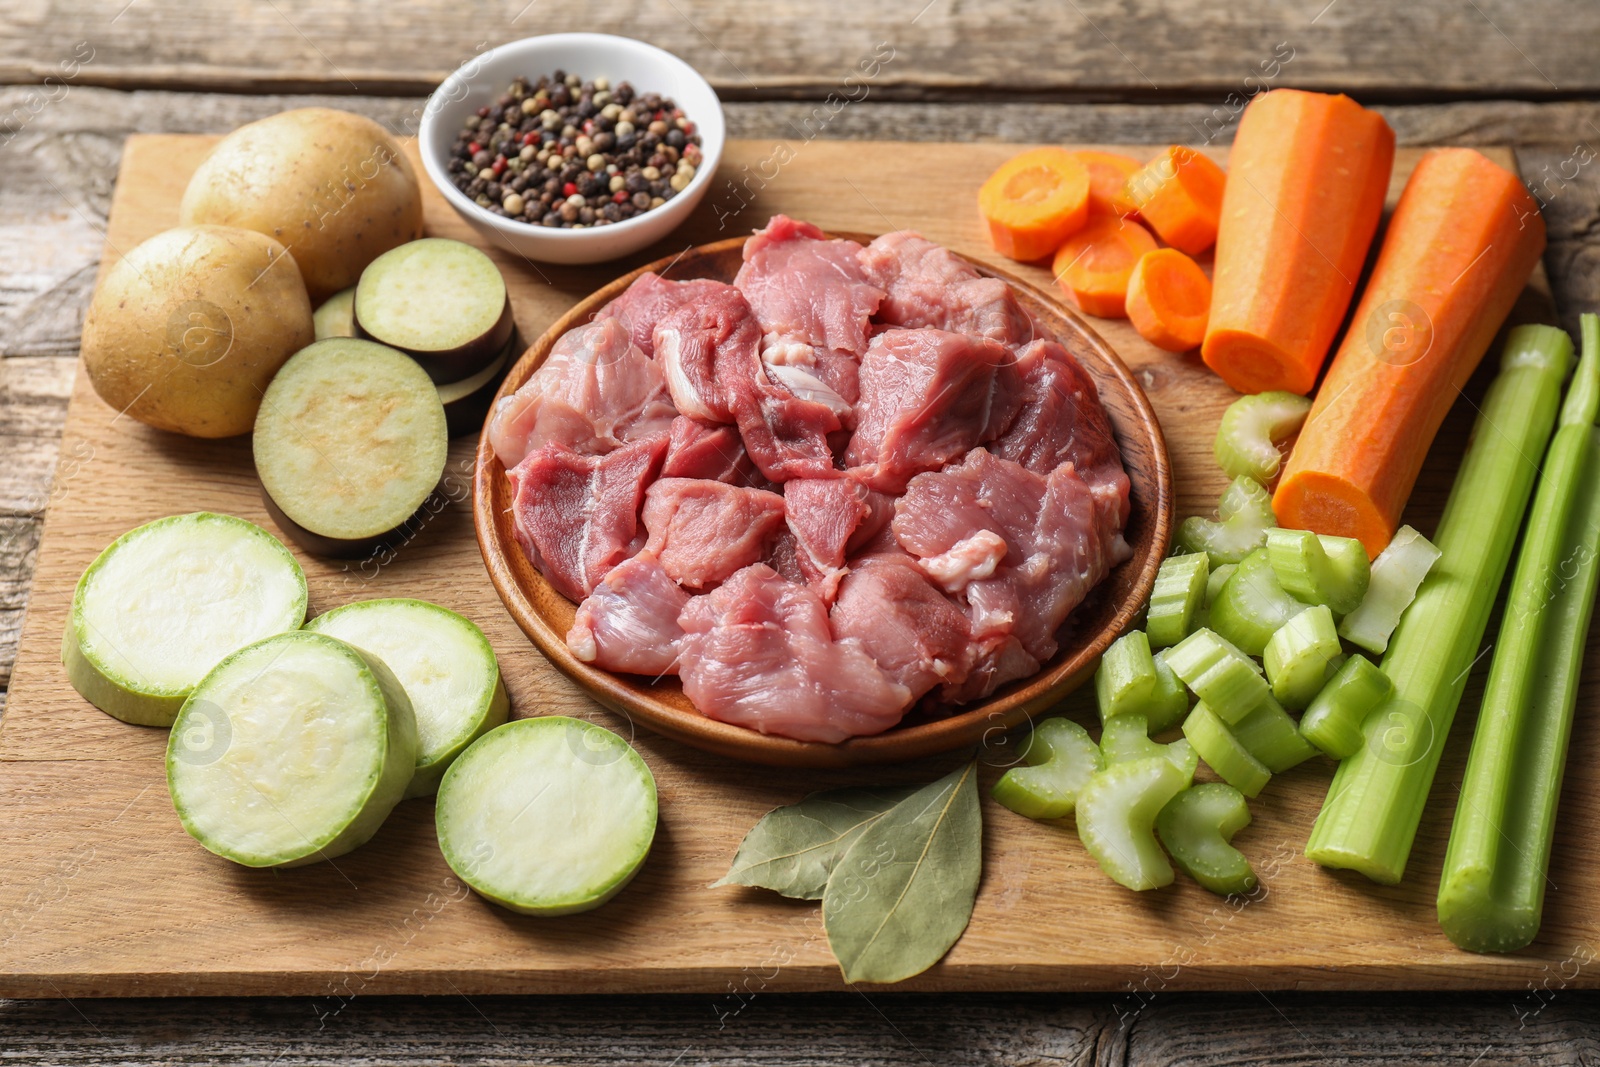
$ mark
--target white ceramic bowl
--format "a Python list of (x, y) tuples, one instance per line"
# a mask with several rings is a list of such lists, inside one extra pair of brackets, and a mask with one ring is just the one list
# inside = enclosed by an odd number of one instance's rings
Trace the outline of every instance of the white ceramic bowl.
[[(711, 187), (725, 142), (724, 116), (716, 92), (689, 64), (660, 48), (631, 38), (595, 33), (566, 33), (531, 37), (507, 43), (473, 58), (444, 80), (427, 103), (419, 130), (419, 148), (426, 172), (453, 208), (487, 239), (531, 259), (554, 263), (595, 263), (623, 257), (661, 240), (689, 216)], [(515, 221), (486, 211), (454, 186), (447, 169), (451, 148), (468, 115), (494, 102), (519, 75), (533, 81), (558, 69), (591, 80), (604, 76), (614, 84), (626, 80), (639, 92), (654, 92), (675, 101), (700, 134), (703, 161), (687, 188), (658, 208), (611, 225), (578, 229), (551, 228)]]

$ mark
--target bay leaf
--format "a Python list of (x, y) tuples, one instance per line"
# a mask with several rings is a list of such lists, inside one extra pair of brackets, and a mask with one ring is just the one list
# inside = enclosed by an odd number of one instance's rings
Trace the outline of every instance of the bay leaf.
[(766, 888), (792, 898), (820, 900), (835, 863), (866, 826), (916, 791), (915, 787), (871, 788), (851, 787), (813, 793), (797, 803), (769, 811), (743, 839), (728, 873), (712, 886), (742, 885)]
[(923, 788), (863, 827), (835, 866), (823, 896), (822, 912), (827, 936), (847, 982), (897, 982), (920, 973), (937, 962), (962, 935), (970, 919), (982, 869), (982, 827), (976, 761)]

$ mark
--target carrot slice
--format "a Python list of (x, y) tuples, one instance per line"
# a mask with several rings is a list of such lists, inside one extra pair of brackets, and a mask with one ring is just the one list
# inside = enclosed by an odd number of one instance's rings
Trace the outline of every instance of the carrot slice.
[(1424, 156), (1408, 180), (1390, 224), (1372, 274), (1318, 394), (1274, 496), (1274, 510), (1282, 526), (1359, 538), (1374, 558), (1391, 539), (1426, 454), (1447, 411), (1481, 359), (1537, 263), (1545, 245), (1545, 227), (1535, 202), (1516, 176), (1471, 149), (1443, 149)]
[(1208, 157), (1188, 147), (1175, 145), (1166, 149), (1128, 179), (1123, 192), (1127, 205), (1136, 209), (1142, 222), (1149, 226), (1166, 243), (1192, 256), (1201, 254), (1215, 242), (1225, 180), (1223, 170)]
[(1394, 134), (1382, 117), (1345, 97), (1280, 88), (1258, 96), (1246, 107), (1234, 140), (1216, 244), (1213, 307), (1202, 353), (1205, 362), (1232, 387), (1246, 393), (1283, 390), (1304, 395), (1312, 389), (1348, 307), (1382, 211), (1394, 156)]
[(1117, 153), (1094, 150), (1076, 150), (1071, 153), (1088, 171), (1090, 184), (1089, 209), (1091, 213), (1099, 212), (1120, 215), (1132, 213), (1132, 205), (1123, 198), (1123, 190), (1129, 178), (1140, 169), (1141, 164), (1131, 157)]
[(1197, 347), (1204, 337), (1212, 294), (1212, 282), (1193, 259), (1172, 247), (1147, 252), (1139, 260), (1130, 276), (1126, 299), (1126, 313), (1141, 337), (1166, 351), (1183, 352)]
[(1020, 261), (1038, 260), (1053, 253), (1065, 238), (1083, 226), (1088, 213), (1090, 182), (1088, 169), (1072, 153), (1060, 148), (1041, 148), (1022, 153), (1001, 166), (982, 186), (979, 193), (979, 209), (988, 224), (993, 247), (1002, 254)]
[(1095, 214), (1078, 232), (1067, 238), (1056, 254), (1052, 266), (1057, 282), (1081, 310), (1092, 315), (1109, 318), (1126, 317), (1125, 302), (1130, 276), (1142, 256), (1157, 249), (1157, 242), (1139, 223), (1111, 215)]

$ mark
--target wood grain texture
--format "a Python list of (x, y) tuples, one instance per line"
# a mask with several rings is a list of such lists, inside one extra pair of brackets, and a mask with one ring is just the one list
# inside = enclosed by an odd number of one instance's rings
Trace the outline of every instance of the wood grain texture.
[[(706, 890), (758, 814), (815, 788), (863, 779), (859, 774), (758, 769), (681, 747), (601, 711), (527, 645), (484, 580), (465, 506), (449, 505), (374, 573), (305, 558), (315, 612), (367, 595), (415, 595), (437, 600), (479, 621), (499, 653), (517, 714), (574, 713), (631, 735), (661, 783), (663, 824), (656, 851), (637, 880), (602, 912), (557, 923), (515, 918), (473, 897), (449, 875), (434, 845), (427, 801), (403, 803), (372, 843), (334, 862), (286, 872), (245, 871), (205, 853), (180, 831), (164, 789), (161, 733), (119, 723), (88, 706), (66, 686), (55, 653), (72, 585), (84, 565), (120, 531), (161, 514), (204, 505), (264, 522), (245, 441), (198, 442), (155, 433), (106, 408), (79, 377), (62, 449), (87, 458), (58, 475), (0, 742), (0, 847), (9, 863), (0, 889), (0, 993), (35, 995), (262, 992), (317, 995), (376, 969), (389, 993), (571, 991), (576, 963), (584, 991), (838, 988), (839, 980), (813, 910), (751, 890)], [(1266, 890), (1244, 907), (1220, 902), (1191, 883), (1138, 899), (1103, 878), (1065, 830), (1012, 817), (987, 802), (986, 877), (969, 932), (940, 966), (898, 989), (1228, 988), (1502, 986), (1540, 979), (1600, 940), (1594, 901), (1600, 882), (1576, 833), (1559, 841), (1543, 937), (1530, 951), (1492, 960), (1456, 952), (1433, 924), (1432, 895), (1450, 816), (1447, 799), (1429, 808), (1407, 885), (1383, 889), (1315, 868), (1298, 854), (1329, 770), (1318, 762), (1281, 776), (1254, 807), (1255, 822), (1238, 840), (1254, 859)], [(801, 148), (768, 182), (747, 182), (776, 152), (772, 143), (734, 142), (712, 197), (687, 227), (640, 262), (785, 210), (831, 229), (869, 231), (917, 225), (931, 238), (992, 263), (970, 193), (1010, 148), (815, 142)], [(1139, 342), (1125, 323), (1108, 322), (1103, 331), (1140, 378), (1167, 428), (1182, 513), (1205, 510), (1225, 482), (1210, 458), (1210, 436), (1229, 395), (1192, 357), (1171, 358)], [(182, 184), (208, 141), (152, 136), (129, 141), (115, 198), (106, 260), (171, 223)], [(533, 336), (578, 298), (629, 265), (557, 270), (504, 260), (522, 335)], [(1423, 475), (1409, 520), (1431, 530), (1465, 437), (1466, 405), (1459, 405)], [(1563, 800), (1563, 819), (1580, 827), (1600, 819), (1600, 799), (1575, 776)], [(1458, 780), (1468, 738), (1464, 725), (1447, 748), (1438, 796)], [(466, 238), (468, 231), (429, 191), (429, 231)], [(872, 778), (927, 781), (952, 762), (933, 759)], [(1579, 731), (1572, 754), (1578, 764), (1600, 758), (1600, 737)], [(1008, 757), (997, 747), (984, 752), (986, 786)], [(1401, 152), (1393, 192), (1418, 155)], [(1579, 966), (1571, 985), (1595, 984), (1591, 970)], [(460, 441), (451, 459), (465, 461), (472, 442)], [(1036, 283), (1049, 281), (1040, 268), (1019, 269)], [(849, 175), (876, 175), (870, 192)]]
[(1246, 79), (1271, 71), (1273, 83), (1347, 91), (1374, 98), (1580, 94), (1600, 88), (1590, 46), (1600, 28), (1600, 9), (1558, 0), (1428, 0), (1402, 5), (1375, 5), (1354, 0), (1289, 5), (1268, 0), (1238, 0), (1222, 7), (1207, 0), (1080, 0), (1065, 4), (1018, 4), (1002, 0), (909, 0), (843, 6), (826, 0), (790, 0), (762, 5), (760, 18), (722, 0), (675, 0), (662, 4), (600, 0), (577, 9), (553, 4), (472, 0), (448, 5), (422, 0), (370, 4), (351, 0), (217, 0), (204, 4), (164, 0), (39, 0), (8, 6), (0, 41), (0, 81), (42, 81), (72, 74), (79, 83), (131, 88), (154, 86), (252, 92), (317, 89), (354, 94), (425, 92), (477, 51), (521, 36), (581, 29), (645, 39), (689, 59), (730, 99), (802, 94), (818, 99), (840, 87), (861, 56), (886, 43), (895, 59), (873, 82), (875, 93), (913, 98), (990, 96), (1019, 92), (1089, 99), (1117, 96), (1152, 99), (1246, 91)]

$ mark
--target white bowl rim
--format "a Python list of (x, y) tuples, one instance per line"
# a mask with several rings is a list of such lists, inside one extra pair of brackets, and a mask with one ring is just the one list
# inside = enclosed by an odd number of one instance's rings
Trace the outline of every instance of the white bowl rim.
[[(721, 100), (715, 90), (693, 66), (675, 54), (650, 43), (626, 36), (589, 32), (566, 32), (531, 36), (510, 41), (472, 57), (445, 78), (426, 101), (419, 130), (419, 155), (431, 180), (458, 211), (468, 212), (498, 229), (503, 228), (512, 233), (537, 234), (540, 239), (575, 244), (591, 239), (596, 234), (618, 235), (650, 220), (650, 215), (689, 195), (696, 186), (709, 182), (718, 165), (726, 135)], [(515, 221), (489, 212), (459, 190), (429, 147), (441, 135), (438, 128), (443, 107), (434, 103), (445, 90), (470, 89), (474, 82), (468, 73), (502, 54), (521, 50), (533, 42), (553, 46), (588, 43), (655, 54), (669, 65), (679, 67), (689, 80), (698, 82), (716, 103), (709, 137), (706, 124), (699, 116), (692, 119), (702, 136), (702, 161), (689, 185), (663, 206), (602, 227), (586, 227), (580, 230)]]

